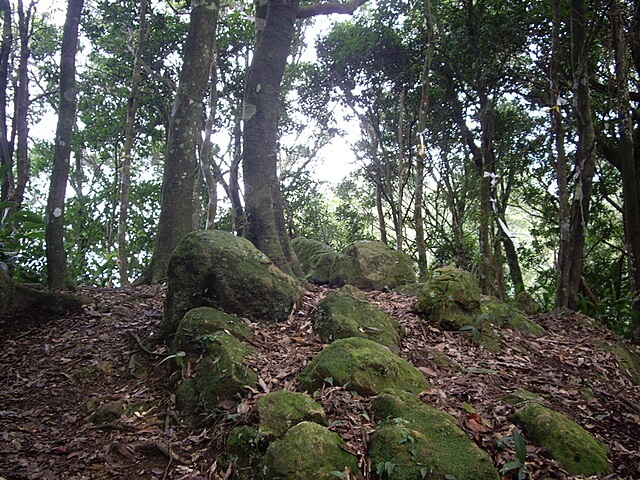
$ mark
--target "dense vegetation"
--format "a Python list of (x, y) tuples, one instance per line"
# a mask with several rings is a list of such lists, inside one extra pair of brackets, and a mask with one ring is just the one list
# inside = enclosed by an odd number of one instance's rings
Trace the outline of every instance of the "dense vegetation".
[[(450, 264), (476, 272), (485, 293), (502, 297), (526, 291), (545, 308), (570, 307), (600, 318), (625, 336), (637, 325), (640, 250), (638, 176), (640, 164), (640, 8), (637, 1), (508, 2), (504, 0), (367, 1), (351, 15), (298, 19), (281, 85), (277, 139), (277, 178), (287, 234), (311, 237), (338, 249), (358, 239), (378, 239), (413, 256), (423, 278), (434, 265)], [(74, 282), (96, 285), (124, 284), (142, 276), (153, 257), (174, 104), (178, 105), (189, 24), (196, 22), (187, 2), (86, 0), (80, 20), (80, 49), (77, 58), (77, 111), (73, 126), (64, 218), (66, 262)], [(1, 145), (0, 262), (19, 281), (46, 282), (49, 277), (45, 252), (46, 205), (55, 151), (54, 139), (39, 133), (59, 115), (59, 69), (64, 13), (42, 2), (0, 0), (3, 30), (0, 57), (0, 141)], [(245, 89), (264, 13), (251, 4), (206, 2), (218, 7), (214, 54), (202, 115), (194, 138), (198, 160), (192, 197), (191, 229), (212, 228), (247, 234), (245, 207), (255, 185), (247, 184), (243, 155), (253, 140), (243, 134)], [(348, 160), (326, 157), (326, 146), (338, 135), (346, 136), (357, 162), (352, 172), (336, 185), (323, 184), (316, 173)], [(297, 17), (306, 17), (311, 4), (300, 4)]]

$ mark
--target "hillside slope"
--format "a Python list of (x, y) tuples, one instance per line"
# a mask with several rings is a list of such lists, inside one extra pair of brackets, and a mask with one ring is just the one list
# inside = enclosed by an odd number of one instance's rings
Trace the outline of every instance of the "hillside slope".
[[(201, 426), (191, 430), (180, 423), (169, 386), (171, 362), (165, 349), (148, 341), (157, 330), (162, 313), (163, 292), (150, 287), (119, 289), (84, 289), (81, 293), (96, 300), (80, 314), (55, 320), (30, 319), (3, 332), (0, 353), (0, 479), (208, 479), (228, 478), (231, 473), (218, 463), (228, 431), (235, 426), (254, 421), (254, 402), (267, 391), (296, 388), (299, 370), (324, 347), (312, 332), (310, 314), (329, 289), (311, 286), (300, 309), (292, 313), (286, 324), (254, 325), (252, 345), (260, 351), (253, 367), (260, 375), (259, 387), (237, 402), (221, 406), (217, 415), (202, 419)], [(413, 298), (395, 293), (368, 292), (368, 299), (401, 322), (406, 332), (400, 354), (421, 370), (432, 387), (421, 394), (422, 401), (455, 416), (468, 435), (487, 451), (498, 468), (516, 457), (510, 448), (498, 447), (500, 439), (512, 433), (513, 424), (508, 420), (514, 409), (501, 398), (519, 387), (539, 394), (548, 406), (571, 417), (609, 447), (613, 478), (635, 479), (640, 468), (640, 388), (622, 374), (613, 354), (598, 347), (602, 341), (615, 342), (615, 336), (580, 315), (540, 315), (533, 319), (548, 330), (539, 338), (503, 330), (502, 351), (496, 355), (478, 347), (467, 332), (446, 332), (421, 320), (412, 313)], [(326, 387), (319, 395), (332, 429), (342, 436), (370, 479), (366, 447), (374, 427), (367, 410), (368, 400), (339, 387)], [(571, 478), (539, 449), (529, 444), (527, 461), (532, 478)], [(113, 416), (100, 425), (93, 422), (98, 404), (100, 415)]]

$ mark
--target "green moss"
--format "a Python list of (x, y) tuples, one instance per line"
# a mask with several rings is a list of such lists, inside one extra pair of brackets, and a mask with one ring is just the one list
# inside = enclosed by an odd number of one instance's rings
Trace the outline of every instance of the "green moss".
[(192, 378), (181, 383), (176, 390), (175, 394), (176, 398), (176, 409), (188, 425), (193, 425), (195, 421), (195, 417), (198, 409), (199, 401), (199, 396), (196, 387), (196, 380)]
[(208, 336), (207, 347), (208, 352), (196, 368), (196, 387), (200, 395), (201, 400), (205, 408), (211, 410), (215, 409), (221, 401), (233, 399), (247, 387), (257, 384), (258, 378), (257, 374), (243, 363), (250, 350), (238, 340), (225, 332), (218, 332), (212, 335)]
[(357, 298), (340, 290), (339, 292), (330, 292), (319, 304), (312, 317), (315, 332), (323, 342), (329, 343), (337, 339), (353, 337), (367, 338), (383, 345), (391, 347), (396, 347), (400, 344), (402, 329), (398, 323), (385, 312), (366, 301)]
[(339, 253), (332, 271), (331, 282), (337, 285), (349, 284), (365, 290), (376, 290), (391, 289), (401, 285), (415, 283), (415, 274), (411, 258), (403, 252), (398, 252), (391, 249), (382, 242), (372, 241), (358, 241), (348, 245)]
[(496, 327), (507, 327), (520, 332), (530, 333), (534, 335), (542, 335), (545, 330), (539, 325), (529, 319), (529, 317), (516, 308), (510, 305), (495, 299), (485, 299), (481, 304), (482, 313), (486, 316), (487, 322)]
[(637, 385), (640, 385), (640, 355), (633, 351), (631, 351), (631, 347), (603, 342), (599, 342), (597, 346), (603, 350), (612, 352), (614, 355), (621, 371), (624, 375)]
[(256, 427), (246, 426), (241, 426), (233, 429), (230, 433), (225, 444), (226, 452), (226, 456), (220, 461), (225, 467), (229, 464), (233, 465), (234, 478), (244, 480), (252, 480), (260, 477), (260, 466), (269, 443), (264, 436), (261, 435)]
[(257, 403), (257, 407), (259, 418), (259, 431), (264, 436), (280, 438), (293, 426), (303, 421), (308, 421), (324, 425), (326, 424), (326, 415), (322, 406), (307, 395), (300, 393), (283, 390), (272, 392), (259, 399)]
[(299, 261), (305, 279), (315, 283), (323, 284), (329, 282), (331, 277), (331, 271), (337, 257), (337, 253), (333, 249), (319, 241), (307, 239), (303, 237), (296, 237), (291, 242)]
[(535, 393), (525, 390), (521, 389), (517, 389), (502, 398), (504, 402), (512, 405), (516, 405), (526, 403), (524, 402), (538, 401), (539, 397)]
[(373, 471), (379, 473), (379, 478), (387, 478), (391, 480), (438, 479), (451, 477), (460, 480), (497, 480), (499, 476), (489, 459), (488, 455), (463, 433), (454, 417), (422, 403), (417, 396), (399, 391), (387, 390), (374, 398), (371, 407), (379, 426), (371, 438), (369, 454), (373, 463)]
[(357, 460), (355, 456), (342, 449), (343, 441), (337, 434), (320, 425), (310, 422), (302, 422), (291, 428), (284, 437), (271, 443), (268, 447), (262, 463), (262, 474), (265, 479), (298, 480), (333, 480), (337, 478), (334, 472), (344, 473), (346, 469), (354, 474), (359, 472)]
[(589, 476), (608, 472), (607, 448), (595, 439), (579, 425), (560, 413), (556, 412), (537, 403), (528, 403), (514, 414), (513, 421), (521, 426), (528, 440), (540, 447), (545, 448), (551, 458), (558, 460), (567, 471), (573, 475), (582, 475)]
[(473, 325), (477, 318), (481, 314), (480, 305), (480, 289), (472, 274), (463, 270), (452, 267), (443, 267), (434, 270), (431, 276), (419, 292), (416, 304), (416, 311), (423, 314), (430, 320), (447, 329), (457, 330), (466, 325)]
[(319, 388), (326, 382), (336, 385), (340, 385), (364, 395), (371, 395), (376, 394), (387, 388), (394, 388), (417, 393), (427, 388), (427, 383), (423, 375), (408, 362), (392, 353), (385, 347), (370, 340), (358, 338), (349, 338), (335, 341), (311, 360), (300, 375), (300, 390), (310, 392)]
[(160, 326), (162, 337), (167, 338), (174, 334), (179, 322), (187, 311), (202, 306), (210, 306), (243, 317), (272, 322), (286, 320), (293, 305), (301, 299), (301, 291), (297, 280), (283, 273), (261, 252), (246, 239), (227, 232), (207, 230), (192, 233), (186, 236), (173, 253), (168, 268), (168, 288), (164, 315)]

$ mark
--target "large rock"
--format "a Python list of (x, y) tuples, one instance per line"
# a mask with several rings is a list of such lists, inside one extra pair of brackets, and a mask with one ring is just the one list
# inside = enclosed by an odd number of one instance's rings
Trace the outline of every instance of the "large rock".
[(331, 276), (331, 272), (338, 254), (330, 247), (318, 241), (309, 239), (302, 237), (297, 237), (292, 240), (292, 246), (297, 256), (305, 279), (318, 284), (324, 284), (329, 283)]
[(304, 421), (308, 421), (322, 425), (326, 425), (326, 415), (322, 406), (306, 394), (284, 390), (280, 390), (269, 393), (258, 400), (257, 405), (259, 420), (259, 431), (263, 436), (273, 438), (273, 437), (280, 438), (292, 427)]
[(217, 231), (198, 231), (190, 234), (178, 245), (170, 261), (168, 269), (168, 288), (164, 315), (160, 327), (161, 334), (166, 340), (175, 333), (179, 322), (187, 311), (202, 306), (215, 307), (228, 313), (257, 320), (273, 322), (286, 320), (292, 308), (301, 299), (301, 293), (296, 280), (285, 274), (247, 240), (227, 232)]
[(330, 343), (340, 338), (358, 337), (370, 339), (388, 347), (399, 347), (402, 331), (400, 324), (386, 313), (369, 302), (357, 298), (347, 291), (331, 291), (319, 304), (312, 317), (314, 331), (324, 343)]
[(550, 457), (560, 462), (563, 467), (572, 475), (592, 476), (610, 471), (607, 459), (607, 448), (590, 435), (585, 429), (559, 412), (554, 411), (535, 402), (528, 402), (514, 414), (513, 421), (521, 426), (527, 438), (534, 444), (545, 449)]
[(231, 315), (214, 308), (208, 307), (201, 307), (188, 311), (180, 322), (177, 329), (171, 349), (173, 353), (183, 351), (190, 361), (197, 359), (204, 349), (208, 336), (219, 331), (224, 331), (229, 333), (240, 340), (246, 340), (251, 338), (253, 333), (244, 320), (234, 315)]
[(205, 409), (209, 411), (215, 410), (221, 402), (236, 399), (237, 395), (242, 393), (249, 387), (255, 386), (258, 381), (258, 375), (247, 365), (246, 358), (252, 351), (227, 332), (218, 332), (208, 336), (206, 346), (207, 352), (196, 368), (196, 390)]
[(369, 455), (372, 461), (372, 469), (379, 474), (379, 478), (394, 480), (434, 479), (453, 478), (460, 480), (498, 480), (499, 476), (486, 453), (482, 450), (462, 431), (454, 417), (422, 403), (416, 395), (394, 390), (387, 390), (374, 398), (371, 407), (379, 427), (371, 437)]
[(335, 432), (331, 432), (327, 428), (312, 422), (302, 422), (291, 428), (282, 439), (272, 442), (267, 449), (261, 467), (264, 480), (278, 479), (283, 480), (336, 480), (336, 472), (347, 475), (349, 471), (353, 475), (359, 473), (358, 462), (355, 456), (349, 453), (342, 448), (344, 442)]
[(313, 358), (300, 374), (300, 390), (312, 392), (320, 388), (327, 382), (334, 385), (347, 386), (349, 390), (353, 390), (363, 395), (374, 395), (387, 388), (392, 388), (419, 393), (427, 388), (427, 383), (424, 377), (413, 365), (394, 354), (387, 348), (373, 341), (360, 338), (354, 337), (335, 341)]
[(417, 312), (422, 314), (445, 329), (458, 330), (465, 325), (473, 325), (481, 314), (480, 301), (481, 293), (477, 282), (471, 273), (454, 267), (443, 267), (434, 270), (431, 276), (419, 292), (415, 308)]
[(415, 282), (415, 273), (412, 260), (408, 255), (391, 249), (381, 242), (371, 241), (357, 241), (347, 246), (338, 254), (331, 276), (331, 283), (340, 286), (348, 284), (364, 290), (377, 290), (392, 289), (399, 286)]
[(484, 298), (481, 302), (481, 309), (484, 315), (486, 315), (487, 322), (494, 326), (499, 328), (506, 327), (520, 332), (529, 333), (533, 335), (539, 336), (545, 333), (544, 328), (531, 320), (524, 313), (508, 304), (493, 298)]

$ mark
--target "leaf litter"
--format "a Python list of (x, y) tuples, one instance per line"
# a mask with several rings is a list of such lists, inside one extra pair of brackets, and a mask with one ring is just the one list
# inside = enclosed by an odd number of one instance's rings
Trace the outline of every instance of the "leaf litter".
[[(84, 288), (80, 293), (95, 300), (80, 313), (56, 320), (32, 319), (4, 330), (0, 360), (0, 480), (165, 479), (227, 479), (233, 471), (221, 461), (226, 438), (233, 427), (257, 422), (256, 401), (268, 392), (281, 389), (296, 390), (298, 373), (324, 346), (313, 332), (311, 314), (330, 288), (309, 285), (301, 306), (293, 311), (286, 323), (250, 324), (255, 334), (250, 343), (258, 352), (249, 359), (260, 380), (239, 399), (219, 405), (218, 411), (202, 416), (197, 427), (187, 427), (177, 414), (169, 380), (172, 367), (167, 349), (151, 341), (161, 320), (164, 291), (154, 287), (131, 287), (115, 289)], [(576, 314), (543, 314), (532, 318), (548, 330), (539, 338), (506, 329), (501, 331), (501, 351), (493, 354), (475, 344), (470, 333), (444, 331), (413, 314), (414, 298), (394, 292), (367, 292), (368, 299), (402, 323), (405, 333), (400, 353), (423, 373), (431, 386), (419, 396), (423, 402), (455, 416), (467, 435), (488, 452), (497, 470), (517, 459), (513, 443), (514, 425), (508, 420), (515, 409), (502, 398), (518, 388), (539, 394), (544, 404), (574, 419), (609, 448), (612, 471), (605, 479), (634, 479), (640, 470), (640, 388), (622, 374), (613, 354), (596, 348), (598, 341), (616, 342), (615, 335)], [(329, 382), (314, 397), (326, 410), (328, 427), (344, 438), (344, 449), (357, 456), (364, 479), (373, 478), (366, 448), (376, 425), (368, 410), (369, 399)], [(530, 478), (573, 478), (539, 448), (527, 442), (526, 457)], [(94, 424), (95, 407), (107, 404), (118, 406), (111, 421)]]

